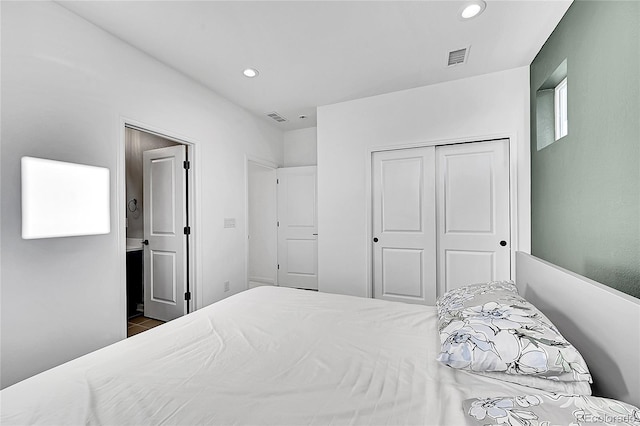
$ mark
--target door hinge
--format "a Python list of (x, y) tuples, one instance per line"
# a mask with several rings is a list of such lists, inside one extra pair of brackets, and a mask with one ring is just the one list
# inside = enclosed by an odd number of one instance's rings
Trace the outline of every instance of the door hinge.
[(186, 292), (184, 295), (184, 299), (187, 301), (191, 300), (191, 292)]
[(280, 268), (279, 263), (277, 266), (278, 271)]
[(191, 231), (189, 226), (185, 226), (187, 227), (184, 227), (184, 234), (186, 235), (190, 235), (190, 231)]
[(279, 221), (277, 221), (277, 227), (281, 226), (279, 225)]
[(190, 168), (190, 161), (186, 160), (188, 161), (184, 161), (183, 164), (184, 169), (189, 170)]
[(279, 184), (279, 179), (278, 180), (277, 178), (276, 183)]

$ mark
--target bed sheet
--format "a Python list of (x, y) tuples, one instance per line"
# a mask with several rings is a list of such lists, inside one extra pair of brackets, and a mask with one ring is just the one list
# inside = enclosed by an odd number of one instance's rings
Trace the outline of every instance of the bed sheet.
[(360, 424), (383, 425), (459, 425), (465, 423), (461, 401), (476, 396), (488, 397), (539, 393), (532, 389), (448, 368), (435, 361), (439, 348), (435, 307), (431, 307), (276, 287), (261, 287), (240, 293), (183, 317), (74, 360), (4, 389), (0, 394), (2, 424), (191, 425), (199, 424), (270, 425), (339, 425)]

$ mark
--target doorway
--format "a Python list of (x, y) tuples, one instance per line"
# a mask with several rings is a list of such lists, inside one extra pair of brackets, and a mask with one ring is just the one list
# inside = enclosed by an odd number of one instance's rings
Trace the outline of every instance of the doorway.
[(153, 324), (171, 320), (188, 313), (194, 305), (190, 283), (191, 259), (189, 255), (191, 229), (189, 225), (190, 206), (193, 202), (189, 187), (193, 151), (188, 143), (136, 127), (125, 124), (125, 171), (126, 193), (125, 205), (127, 302), (126, 310), (129, 327), (143, 320)]
[(269, 285), (273, 285), (312, 290), (318, 290), (317, 233), (317, 166), (307, 166), (276, 168), (276, 165), (256, 160), (246, 160), (247, 194), (247, 288)]
[(277, 206), (276, 201), (277, 187), (276, 165), (262, 161), (247, 159), (246, 165), (247, 193), (247, 282), (248, 288), (268, 285), (273, 286), (277, 285)]

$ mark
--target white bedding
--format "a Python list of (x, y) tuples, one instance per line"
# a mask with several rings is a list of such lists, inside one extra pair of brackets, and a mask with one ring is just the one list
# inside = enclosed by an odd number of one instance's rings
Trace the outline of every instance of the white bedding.
[(473, 397), (489, 397), (540, 393), (532, 389), (448, 368), (435, 361), (439, 349), (435, 307), (429, 307), (274, 287), (260, 287), (231, 297), (188, 315), (45, 372), (1, 391), (1, 424), (97, 424), (110, 425), (140, 424), (329, 425), (354, 424), (391, 425), (410, 424), (463, 425), (462, 400)]

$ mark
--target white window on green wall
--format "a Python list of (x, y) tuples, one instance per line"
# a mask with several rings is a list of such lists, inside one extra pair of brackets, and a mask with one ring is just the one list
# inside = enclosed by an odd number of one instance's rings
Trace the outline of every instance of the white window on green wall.
[(555, 135), (555, 140), (558, 140), (568, 134), (567, 100), (567, 78), (565, 77), (554, 89)]

